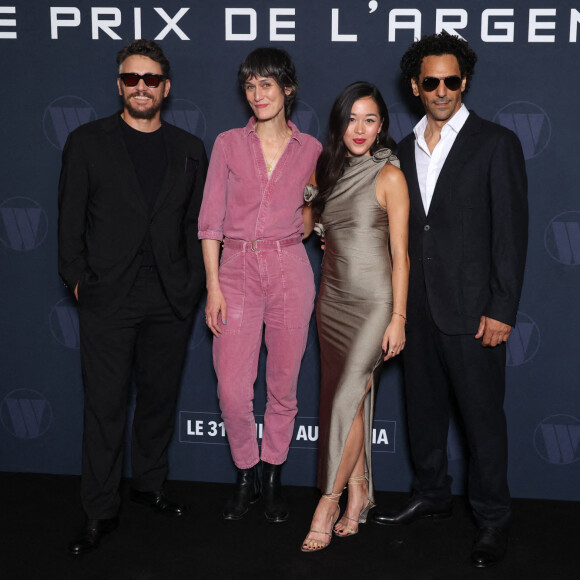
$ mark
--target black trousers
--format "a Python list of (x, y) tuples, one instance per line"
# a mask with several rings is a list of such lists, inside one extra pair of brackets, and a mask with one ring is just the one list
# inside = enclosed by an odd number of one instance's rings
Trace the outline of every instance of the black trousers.
[(474, 335), (446, 335), (439, 330), (432, 319), (427, 299), (423, 307), (413, 311), (413, 325), (408, 330), (404, 355), (406, 403), (411, 453), (415, 470), (414, 495), (434, 503), (451, 501), (451, 478), (448, 474), (447, 443), (450, 414), (450, 395), (455, 397), (464, 426), (469, 452), (468, 483), (468, 496), (478, 525), (503, 527), (508, 525), (511, 516), (510, 497), (507, 480), (507, 430), (504, 410), (506, 343), (493, 348), (483, 348), (480, 340), (475, 340)]
[(113, 316), (102, 318), (82, 306), (82, 286), (79, 290), (79, 311), (82, 369), (84, 388), (84, 424), (81, 499), (87, 517), (97, 519), (116, 517), (120, 506), (119, 485), (122, 473), (124, 440), (129, 392), (133, 375), (137, 386), (137, 396), (131, 438), (131, 452), (133, 487), (141, 491), (157, 490), (163, 486), (168, 472), (168, 448), (174, 429), (176, 405), (184, 362), (193, 319), (192, 315), (183, 321), (175, 315), (163, 291), (156, 267), (142, 267), (131, 291), (119, 310)]

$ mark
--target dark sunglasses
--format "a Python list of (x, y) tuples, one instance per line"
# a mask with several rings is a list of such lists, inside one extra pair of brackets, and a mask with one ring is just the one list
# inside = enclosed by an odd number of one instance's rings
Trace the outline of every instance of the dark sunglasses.
[(127, 87), (132, 87), (137, 86), (140, 80), (142, 79), (147, 87), (152, 88), (156, 88), (159, 86), (160, 82), (166, 80), (166, 76), (152, 73), (148, 73), (141, 75), (134, 73), (122, 73), (117, 76), (119, 77)]
[(421, 83), (424, 91), (429, 92), (433, 91), (439, 87), (441, 81), (443, 81), (448, 89), (454, 91), (458, 90), (461, 86), (462, 82), (462, 78), (458, 76), (449, 76), (444, 78), (430, 77), (425, 77)]

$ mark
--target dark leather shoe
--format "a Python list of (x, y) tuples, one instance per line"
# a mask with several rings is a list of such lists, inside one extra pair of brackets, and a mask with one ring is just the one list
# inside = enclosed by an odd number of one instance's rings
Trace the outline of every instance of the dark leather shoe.
[(286, 521), (289, 516), (289, 511), (282, 495), (281, 486), (281, 465), (276, 465), (264, 462), (262, 464), (262, 493), (265, 504), (265, 516), (268, 521), (272, 523), (277, 523)]
[(224, 507), (222, 514), (225, 520), (239, 520), (248, 512), (250, 504), (257, 502), (260, 497), (260, 481), (257, 474), (257, 466), (247, 469), (237, 469), (237, 480), (235, 485), (234, 492)]
[(477, 568), (482, 568), (494, 565), (504, 557), (506, 552), (508, 539), (508, 532), (506, 528), (492, 527), (481, 527), (478, 531), (471, 553), (471, 557), (474, 564)]
[(103, 537), (116, 529), (119, 524), (119, 517), (108, 519), (87, 519), (86, 524), (75, 540), (69, 544), (68, 549), (71, 554), (77, 555), (88, 552), (97, 548)]
[(448, 518), (452, 515), (452, 507), (451, 503), (435, 504), (429, 503), (422, 499), (418, 498), (413, 498), (402, 509), (397, 512), (376, 512), (372, 517), (373, 522), (383, 525), (406, 525), (423, 518), (441, 519)]
[(151, 507), (154, 510), (162, 514), (176, 517), (184, 514), (186, 510), (185, 506), (172, 501), (167, 498), (163, 490), (144, 492), (133, 489), (131, 489), (130, 496), (131, 501)]

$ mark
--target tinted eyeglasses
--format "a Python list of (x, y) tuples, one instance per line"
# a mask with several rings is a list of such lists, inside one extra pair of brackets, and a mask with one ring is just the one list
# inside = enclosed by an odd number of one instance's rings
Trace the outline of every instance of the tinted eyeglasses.
[(453, 75), (444, 78), (432, 77), (425, 77), (421, 83), (424, 91), (429, 92), (433, 91), (439, 87), (441, 81), (443, 81), (448, 89), (454, 91), (458, 90), (461, 86), (462, 82), (462, 77)]
[(122, 73), (117, 76), (119, 77), (127, 87), (132, 87), (137, 86), (140, 80), (142, 79), (147, 87), (152, 88), (156, 88), (159, 86), (160, 82), (166, 80), (167, 77), (163, 75), (148, 73), (141, 75), (134, 73)]

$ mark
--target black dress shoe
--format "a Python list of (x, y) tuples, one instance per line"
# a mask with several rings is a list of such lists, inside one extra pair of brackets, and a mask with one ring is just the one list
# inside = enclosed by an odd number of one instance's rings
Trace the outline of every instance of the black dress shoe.
[(85, 526), (74, 541), (69, 544), (68, 549), (71, 554), (77, 555), (88, 552), (97, 548), (102, 538), (117, 528), (119, 524), (119, 517), (108, 519), (87, 519)]
[(257, 502), (260, 497), (260, 481), (257, 474), (257, 466), (247, 469), (237, 469), (237, 480), (235, 485), (234, 492), (224, 507), (222, 514), (225, 520), (239, 520), (248, 512), (250, 504)]
[(262, 493), (265, 504), (265, 516), (268, 521), (272, 523), (277, 523), (286, 521), (289, 516), (289, 512), (281, 491), (281, 465), (276, 465), (264, 462), (262, 464)]
[(477, 568), (482, 568), (494, 565), (504, 557), (507, 549), (508, 533), (507, 528), (491, 527), (481, 527), (478, 531), (471, 553), (471, 557), (474, 564)]
[(169, 500), (165, 495), (163, 490), (144, 492), (133, 489), (131, 489), (130, 498), (133, 502), (149, 506), (154, 510), (165, 515), (174, 516), (182, 516), (186, 510), (185, 506)]
[(373, 522), (383, 525), (403, 525), (412, 523), (418, 519), (425, 518), (439, 519), (448, 518), (452, 515), (452, 505), (450, 501), (442, 504), (433, 504), (419, 498), (413, 498), (402, 509), (397, 512), (376, 512), (372, 517)]

